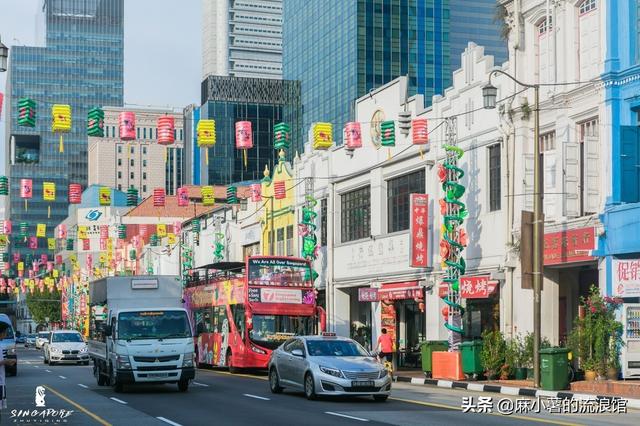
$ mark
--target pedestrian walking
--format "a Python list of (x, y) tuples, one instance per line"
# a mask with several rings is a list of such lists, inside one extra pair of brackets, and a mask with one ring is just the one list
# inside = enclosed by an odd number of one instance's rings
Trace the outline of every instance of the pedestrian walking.
[(393, 346), (394, 346), (391, 335), (387, 333), (386, 327), (381, 329), (382, 334), (378, 338), (377, 345), (377, 349), (379, 353), (380, 358), (385, 361), (392, 362), (393, 352)]

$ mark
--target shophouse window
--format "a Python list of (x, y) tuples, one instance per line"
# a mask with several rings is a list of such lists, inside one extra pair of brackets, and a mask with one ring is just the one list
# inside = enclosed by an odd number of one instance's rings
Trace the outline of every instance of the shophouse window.
[(410, 194), (415, 193), (425, 193), (425, 171), (423, 169), (395, 178), (391, 179), (387, 182), (388, 224), (388, 232), (395, 232), (409, 229), (410, 223)]
[(293, 250), (293, 227), (294, 226), (290, 225), (286, 227), (286, 255), (288, 256), (292, 256), (294, 255)]
[(367, 186), (362, 188), (345, 193), (341, 195), (341, 241), (346, 242), (370, 237), (370, 187)]
[(284, 250), (285, 252), (285, 240), (284, 242), (285, 229), (283, 228), (278, 228), (276, 232), (276, 255), (285, 255)]
[(540, 139), (540, 148), (542, 152), (550, 151), (555, 150), (556, 145), (555, 142), (555, 131), (554, 131), (543, 134), (539, 137)]
[(495, 211), (500, 210), (501, 206), (501, 148), (499, 143), (488, 147), (489, 159), (489, 196), (490, 198), (489, 203), (490, 211)]

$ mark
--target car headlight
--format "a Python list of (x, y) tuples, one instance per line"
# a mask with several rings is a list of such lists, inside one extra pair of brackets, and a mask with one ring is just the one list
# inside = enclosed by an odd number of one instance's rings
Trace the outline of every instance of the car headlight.
[(384, 369), (380, 370), (379, 375), (380, 380), (381, 378), (385, 378), (388, 374), (388, 370), (387, 369)]
[(85, 347), (83, 347), (80, 349), (80, 353), (85, 353), (89, 350), (88, 349), (85, 345)]
[(188, 352), (190, 353), (185, 353), (183, 356), (183, 362), (182, 366), (183, 368), (187, 368), (194, 367), (195, 365), (195, 353), (193, 352)]
[(54, 346), (50, 346), (49, 348), (50, 352), (55, 353), (56, 353), (60, 352), (60, 348)]
[(16, 349), (13, 347), (7, 349), (7, 355), (15, 355), (16, 353)]
[(339, 378), (344, 378), (344, 376), (341, 370), (322, 366), (318, 367), (323, 373)]
[(128, 370), (132, 369), (129, 357), (128, 355), (117, 355), (116, 358), (116, 369), (123, 370)]

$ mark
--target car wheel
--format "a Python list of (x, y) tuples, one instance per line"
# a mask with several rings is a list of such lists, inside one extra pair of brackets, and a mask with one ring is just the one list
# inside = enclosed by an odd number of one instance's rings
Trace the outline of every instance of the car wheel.
[(188, 389), (189, 385), (189, 381), (187, 380), (180, 380), (177, 385), (180, 392), (186, 392)]
[(388, 397), (388, 395), (374, 395), (373, 398), (376, 402), (383, 402), (387, 401)]
[(308, 400), (312, 400), (316, 399), (315, 385), (313, 377), (311, 373), (307, 373), (305, 377), (304, 386), (304, 391), (305, 395)]
[(280, 385), (277, 371), (275, 367), (272, 367), (270, 371), (269, 372), (269, 379), (270, 389), (273, 394), (281, 393), (283, 389)]
[(88, 366), (89, 365), (89, 361), (85, 361), (84, 360), (83, 365)]
[(17, 364), (12, 367), (7, 369), (7, 371), (8, 375), (13, 376), (17, 376)]

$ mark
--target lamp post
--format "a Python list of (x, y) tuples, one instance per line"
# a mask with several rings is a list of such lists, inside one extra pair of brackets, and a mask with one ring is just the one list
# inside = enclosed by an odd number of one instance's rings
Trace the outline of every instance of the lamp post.
[(544, 228), (542, 207), (543, 203), (543, 169), (539, 138), (539, 85), (523, 83), (504, 71), (495, 70), (490, 73), (488, 84), (482, 88), (484, 109), (494, 109), (496, 106), (497, 88), (491, 84), (492, 77), (498, 74), (502, 74), (521, 86), (534, 89), (534, 207), (533, 232), (533, 267), (534, 315), (533, 364), (534, 372), (534, 387), (540, 387), (540, 355), (541, 329), (541, 293), (543, 274), (543, 250), (542, 239)]
[(8, 58), (8, 48), (0, 41), (0, 72), (4, 72), (7, 70)]

